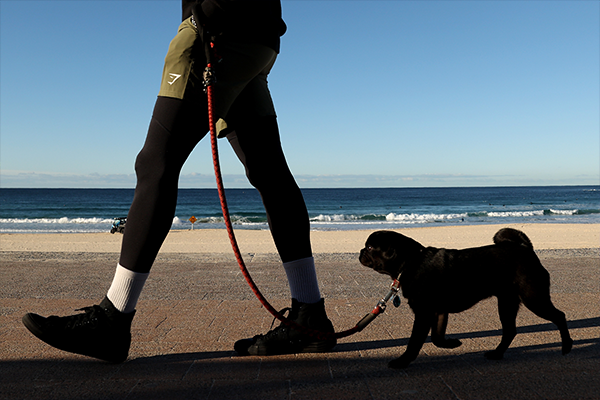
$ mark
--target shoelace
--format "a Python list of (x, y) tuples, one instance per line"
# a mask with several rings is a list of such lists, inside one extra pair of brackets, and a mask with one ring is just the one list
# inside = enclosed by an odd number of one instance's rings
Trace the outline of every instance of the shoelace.
[(76, 309), (76, 311), (84, 311), (84, 313), (72, 316), (65, 324), (65, 328), (72, 329), (83, 326), (88, 325), (93, 326), (97, 324), (100, 318), (105, 316), (105, 312), (103, 308), (98, 305), (86, 307), (80, 309)]
[[(286, 328), (286, 327), (283, 323), (278, 327), (274, 329), (273, 328), (274, 323), (277, 319), (278, 318), (274, 317), (270, 326), (269, 331), (263, 336), (268, 336), (276, 334), (280, 328)], [(286, 316), (284, 315), (292, 310), (292, 308), (291, 307), (287, 307), (282, 309), (279, 311), (280, 314)]]

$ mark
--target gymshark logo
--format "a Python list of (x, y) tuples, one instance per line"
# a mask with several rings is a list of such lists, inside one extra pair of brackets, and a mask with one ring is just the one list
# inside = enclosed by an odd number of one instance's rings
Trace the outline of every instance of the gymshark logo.
[(179, 77), (180, 79), (181, 74), (179, 74), (169, 73), (169, 76), (171, 79), (172, 80), (167, 83), (170, 85), (172, 85)]

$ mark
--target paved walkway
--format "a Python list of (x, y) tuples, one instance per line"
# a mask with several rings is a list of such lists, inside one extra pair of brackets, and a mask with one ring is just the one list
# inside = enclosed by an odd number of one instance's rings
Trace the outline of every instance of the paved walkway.
[[(37, 340), (20, 323), (25, 312), (66, 315), (78, 308), (96, 303), (104, 296), (114, 272), (115, 254), (0, 253), (0, 399), (323, 399), (600, 399), (600, 318), (599, 301), (600, 263), (595, 251), (541, 253), (542, 261), (552, 276), (553, 303), (567, 314), (571, 334), (575, 342), (572, 352), (566, 356), (560, 355), (560, 337), (554, 326), (523, 308), (518, 317), (519, 333), (502, 361), (487, 361), (482, 353), (495, 347), (501, 334), (495, 301), (487, 300), (468, 311), (450, 316), (449, 336), (461, 339), (464, 345), (454, 350), (439, 349), (427, 342), (417, 360), (405, 370), (389, 370), (386, 363), (404, 351), (414, 318), (405, 302), (396, 310), (391, 306), (364, 331), (341, 341), (332, 353), (267, 357), (238, 357), (232, 350), (235, 340), (268, 331), (272, 319), (254, 298), (231, 257), (201, 258), (193, 254), (160, 256), (143, 293), (132, 328), (133, 340), (129, 361), (118, 366), (58, 351)], [(358, 264), (355, 254), (317, 256), (319, 276), (329, 315), (337, 329), (348, 329), (373, 308), (378, 299), (387, 293), (389, 281)], [(288, 306), (285, 274), (271, 255), (247, 255), (248, 265), (256, 282), (276, 308)]]

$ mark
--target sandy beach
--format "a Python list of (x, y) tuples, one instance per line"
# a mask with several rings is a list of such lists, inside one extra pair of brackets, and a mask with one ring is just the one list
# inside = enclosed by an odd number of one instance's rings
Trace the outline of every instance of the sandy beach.
[[(520, 224), (516, 225), (482, 225), (412, 228), (397, 230), (427, 246), (454, 248), (465, 248), (491, 244), (493, 235), (502, 227), (510, 227), (524, 231), (532, 241), (535, 249), (569, 249), (598, 248), (600, 244), (600, 224)], [(106, 233), (88, 233), (84, 234), (0, 234), (0, 251), (37, 252), (116, 253), (120, 251), (122, 235)], [(172, 230), (162, 248), (160, 253), (203, 253), (226, 254), (231, 253), (231, 247), (226, 230), (198, 229), (193, 231)], [(348, 231), (311, 231), (314, 254), (356, 253), (362, 248), (367, 237), (373, 231), (352, 230)], [(242, 253), (259, 254), (274, 254), (276, 250), (269, 231), (247, 230), (235, 230), (236, 239)]]

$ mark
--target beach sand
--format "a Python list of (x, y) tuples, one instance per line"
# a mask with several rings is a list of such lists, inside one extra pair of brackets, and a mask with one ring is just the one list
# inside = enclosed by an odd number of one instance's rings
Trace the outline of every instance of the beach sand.
[[(465, 248), (491, 244), (493, 235), (502, 227), (510, 227), (524, 231), (533, 243), (535, 249), (567, 249), (598, 248), (600, 244), (600, 224), (517, 224), (513, 225), (480, 225), (413, 228), (397, 230), (427, 246), (454, 248)], [(120, 251), (122, 235), (106, 233), (91, 233), (87, 234), (0, 234), (0, 251), (37, 252), (80, 252), (114, 253)], [(172, 230), (161, 249), (161, 253), (207, 253), (226, 254), (232, 251), (228, 236), (225, 230), (197, 229), (192, 231)], [(357, 253), (364, 245), (365, 240), (372, 231), (361, 230), (349, 231), (311, 231), (311, 237), (314, 254)], [(275, 254), (276, 250), (269, 231), (249, 230), (234, 230), (241, 253), (262, 254)]]
[[(463, 345), (455, 349), (438, 349), (428, 340), (416, 361), (404, 371), (386, 369), (387, 362), (403, 353), (411, 332), (413, 316), (405, 300), (397, 309), (391, 306), (362, 332), (340, 340), (332, 353), (264, 357), (238, 357), (233, 350), (234, 341), (269, 331), (273, 318), (260, 304), (242, 277), (224, 230), (171, 231), (142, 293), (132, 328), (132, 345), (127, 363), (114, 365), (59, 351), (38, 340), (25, 329), (20, 320), (27, 311), (47, 315), (71, 315), (75, 309), (96, 304), (105, 296), (114, 272), (123, 235), (106, 233), (92, 234), (0, 234), (0, 399), (246, 399), (504, 399), (599, 399), (600, 385), (597, 375), (600, 352), (600, 311), (598, 307), (600, 272), (600, 225), (574, 224), (509, 225), (527, 233), (551, 278), (551, 295), (555, 306), (566, 313), (574, 345), (570, 355), (560, 355), (560, 337), (554, 325), (522, 307), (517, 320), (518, 334), (502, 361), (488, 361), (482, 354), (498, 345), (501, 333), (496, 300), (485, 300), (465, 312), (450, 315), (448, 336), (462, 340)], [(338, 331), (353, 327), (388, 292), (390, 279), (361, 266), (356, 257), (371, 231), (311, 231), (319, 281), (328, 314)], [(258, 287), (276, 309), (289, 306), (289, 289), (268, 231), (236, 230), (236, 234), (244, 259)], [(504, 225), (483, 225), (404, 229), (400, 231), (427, 246), (462, 248), (491, 244), (494, 233)]]

